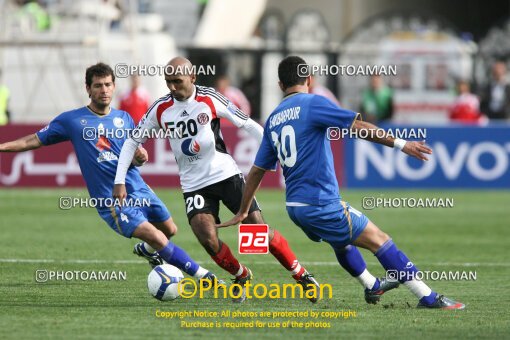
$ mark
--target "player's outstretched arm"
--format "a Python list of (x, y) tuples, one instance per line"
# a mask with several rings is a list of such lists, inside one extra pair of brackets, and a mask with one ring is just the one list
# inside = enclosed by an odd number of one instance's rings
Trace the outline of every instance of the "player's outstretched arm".
[(253, 137), (258, 141), (259, 146), (261, 142), (263, 137), (263, 127), (261, 126), (256, 122), (250, 118), (248, 118), (248, 119), (242, 128), (246, 131)]
[(4, 143), (0, 144), (0, 152), (19, 152), (31, 150), (36, 149), (42, 146), (42, 144), (36, 134), (33, 134), (26, 136), (17, 140)]
[(364, 136), (364, 139), (391, 147), (395, 147), (401, 150), (408, 155), (424, 161), (428, 161), (427, 154), (432, 154), (432, 149), (425, 145), (425, 141), (407, 141), (400, 139), (396, 139), (381, 132), (377, 133), (378, 130), (383, 130), (373, 124), (363, 121), (355, 120), (351, 129), (354, 131), (366, 130), (364, 132), (358, 135)]
[(261, 143), (263, 136), (263, 127), (256, 122), (250, 118), (243, 112), (233, 104), (225, 97), (217, 92), (210, 97), (214, 104), (216, 109), (216, 113), (220, 118), (224, 118), (228, 120), (236, 126), (248, 132), (252, 137), (256, 139), (259, 144)]
[(248, 175), (246, 185), (244, 190), (240, 208), (238, 213), (230, 220), (226, 222), (216, 225), (217, 228), (221, 228), (239, 224), (248, 216), (249, 209), (256, 192), (259, 187), (266, 170), (259, 168), (253, 165)]

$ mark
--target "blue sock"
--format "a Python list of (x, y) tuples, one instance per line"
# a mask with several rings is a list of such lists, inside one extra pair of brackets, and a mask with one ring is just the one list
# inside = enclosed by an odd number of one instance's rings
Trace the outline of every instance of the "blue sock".
[[(351, 276), (356, 277), (360, 276), (367, 268), (366, 264), (362, 256), (357, 247), (350, 245), (346, 246), (346, 247), (338, 249), (334, 248), (335, 254), (338, 261), (341, 265)], [(379, 289), (380, 285), (379, 279), (377, 279), (371, 289), (375, 290)]]
[(365, 262), (361, 254), (358, 249), (354, 246), (349, 245), (342, 249), (334, 249), (336, 257), (338, 261), (341, 265), (347, 272), (354, 277), (359, 276), (367, 267)]
[(394, 276), (401, 283), (412, 279), (416, 277), (415, 275), (418, 271), (417, 267), (411, 262), (403, 252), (398, 249), (391, 239), (386, 242), (379, 248), (375, 254), (379, 261), (386, 270), (389, 277)]
[[(419, 281), (413, 281), (416, 277), (416, 273), (418, 272), (418, 268), (413, 264), (403, 252), (398, 249), (391, 239), (390, 239), (379, 248), (375, 254), (378, 259), (387, 272), (387, 277), (391, 277), (390, 272), (393, 272), (397, 275), (393, 276), (401, 283), (408, 281), (409, 288), (419, 297), (422, 293), (414, 287), (414, 289), (411, 287)], [(429, 295), (420, 297), (420, 302), (431, 305), (435, 300), (437, 293), (433, 291)], [(427, 290), (431, 288), (427, 288)]]
[(180, 269), (188, 274), (188, 275), (192, 276), (199, 270), (199, 266), (185, 251), (169, 241), (169, 242), (163, 249), (158, 251), (158, 254), (168, 263)]

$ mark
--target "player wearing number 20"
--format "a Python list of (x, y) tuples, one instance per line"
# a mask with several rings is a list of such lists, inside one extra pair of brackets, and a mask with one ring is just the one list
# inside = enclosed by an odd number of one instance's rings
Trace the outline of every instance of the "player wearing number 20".
[[(165, 129), (177, 132), (171, 134), (170, 143), (178, 165), (181, 184), (183, 189), (187, 216), (192, 229), (202, 245), (215, 262), (222, 268), (235, 276), (235, 282), (242, 286), (252, 279), (251, 271), (245, 266), (240, 264), (231, 252), (228, 246), (219, 239), (215, 225), (219, 220), (219, 202), (222, 201), (231, 212), (238, 212), (244, 186), (244, 179), (234, 160), (227, 152), (220, 130), (220, 118), (227, 119), (236, 126), (245, 130), (260, 143), (263, 131), (262, 127), (248, 117), (226, 98), (211, 88), (195, 85), (196, 77), (191, 63), (185, 58), (175, 57), (168, 64), (174, 72), (165, 75), (165, 81), (171, 93), (154, 103), (137, 127), (141, 135), (148, 136), (150, 132)], [(313, 289), (308, 285), (317, 286), (316, 281), (299, 263), (284, 237), (271, 227), (269, 235), (269, 250), (305, 289)], [(132, 138), (124, 144), (120, 157), (115, 184), (114, 196), (121, 198), (126, 195), (125, 176), (134, 153), (138, 145), (145, 142), (146, 138), (140, 139)], [(251, 224), (264, 224), (258, 205), (254, 199), (243, 222)], [(243, 302), (245, 298), (245, 290), (233, 294), (238, 297), (233, 302)], [(314, 303), (315, 298), (309, 298)]]
[[(365, 298), (368, 303), (377, 303), (383, 293), (398, 286), (399, 281), (409, 288), (419, 299), (419, 307), (451, 309), (463, 309), (464, 305), (437, 294), (423, 282), (416, 279), (417, 267), (396, 246), (388, 235), (383, 232), (364, 215), (341, 200), (338, 189), (330, 144), (327, 133), (329, 127), (357, 130), (370, 129), (376, 132), (377, 126), (356, 119), (359, 114), (339, 107), (324, 97), (307, 93), (311, 77), (301, 77), (297, 69), (306, 63), (301, 57), (291, 56), (284, 59), (279, 65), (278, 72), (280, 88), (284, 91), (285, 97), (266, 122), (263, 139), (254, 164), (249, 174), (240, 210), (232, 220), (217, 227), (222, 227), (238, 223), (246, 215), (247, 209), (266, 171), (274, 168), (279, 160), (286, 183), (286, 204), (288, 213), (293, 222), (300, 227), (311, 240), (316, 241), (324, 240), (331, 245), (341, 266), (360, 281), (365, 288)], [(422, 142), (408, 142), (390, 137), (376, 138), (371, 136), (385, 136), (384, 132), (383, 133), (368, 134), (367, 140), (393, 147), (400, 148), (404, 153), (422, 160), (427, 160), (425, 155), (433, 152)], [(371, 250), (388, 273), (397, 274), (390, 278), (376, 278), (369, 273), (363, 258), (356, 246)]]

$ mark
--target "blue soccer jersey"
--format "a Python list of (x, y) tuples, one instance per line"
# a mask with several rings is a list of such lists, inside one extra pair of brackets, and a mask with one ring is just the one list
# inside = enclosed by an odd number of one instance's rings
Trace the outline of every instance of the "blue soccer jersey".
[(286, 185), (286, 198), (287, 204), (302, 203), (313, 205), (324, 205), (340, 199), (330, 143), (327, 137), (327, 127), (350, 128), (357, 117), (357, 113), (339, 107), (329, 100), (322, 96), (303, 93), (296, 93), (285, 98), (269, 117), (265, 125), (263, 140), (257, 154), (254, 165), (263, 169), (274, 169), (278, 160), (282, 167)]
[[(36, 133), (43, 145), (50, 145), (69, 140), (73, 145), (83, 177), (86, 183), (91, 198), (107, 198), (112, 197), (113, 187), (119, 155), (124, 142), (129, 136), (125, 133), (115, 133), (116, 130), (134, 129), (134, 123), (129, 114), (124, 111), (112, 109), (109, 114), (101, 116), (94, 113), (86, 107), (62, 113), (51, 121), (49, 125)], [(128, 193), (132, 193), (147, 187), (137, 169), (132, 165), (128, 171), (126, 178), (126, 188)]]

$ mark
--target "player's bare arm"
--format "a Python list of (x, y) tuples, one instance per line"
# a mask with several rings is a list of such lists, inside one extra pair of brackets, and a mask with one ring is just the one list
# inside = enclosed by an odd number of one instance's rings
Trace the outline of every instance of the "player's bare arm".
[(265, 174), (266, 170), (260, 168), (253, 165), (248, 175), (245, 190), (244, 189), (241, 205), (239, 211), (232, 219), (226, 222), (216, 225), (217, 228), (221, 228), (239, 224), (245, 219), (247, 218), (250, 206), (255, 195)]
[(39, 139), (34, 133), (30, 135), (26, 136), (17, 140), (4, 143), (0, 144), (0, 152), (19, 152), (31, 150), (36, 149), (42, 146), (42, 144)]
[[(379, 137), (385, 135), (381, 133), (376, 133), (377, 130), (383, 130), (371, 123), (359, 120), (355, 120), (351, 129), (354, 131), (366, 130), (373, 131), (372, 133), (361, 134), (366, 137), (366, 140), (377, 143), (382, 144), (389, 147), (399, 147), (399, 141), (392, 137), (389, 136)], [(405, 143), (401, 148), (402, 152), (406, 153), (408, 155), (424, 161), (428, 161), (427, 154), (432, 154), (432, 149), (425, 145), (425, 141), (405, 141), (399, 140), (404, 143)], [(397, 140), (397, 144), (395, 143)]]

